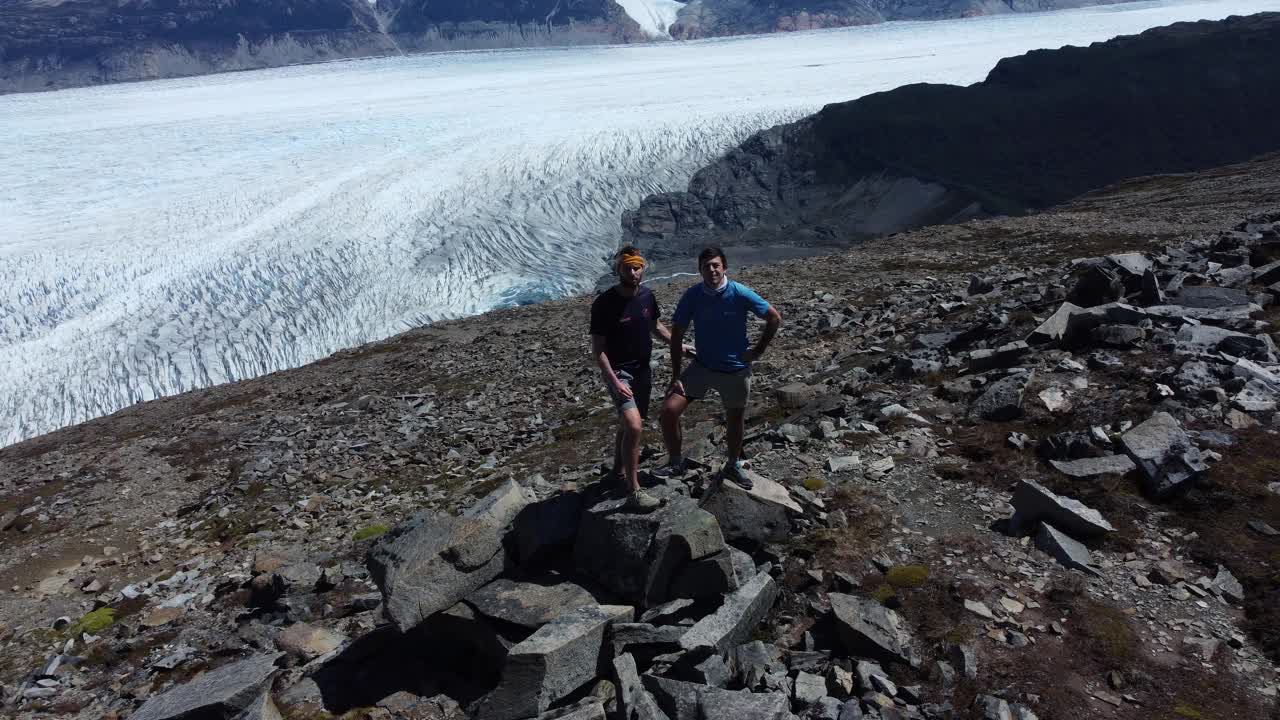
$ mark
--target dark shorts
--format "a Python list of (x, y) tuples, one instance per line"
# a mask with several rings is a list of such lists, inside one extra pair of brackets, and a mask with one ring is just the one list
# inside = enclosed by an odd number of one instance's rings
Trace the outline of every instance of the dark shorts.
[(614, 402), (619, 415), (631, 408), (637, 408), (642, 419), (647, 419), (651, 395), (652, 381), (651, 370), (647, 366), (641, 369), (623, 370), (616, 370), (617, 377), (630, 388), (633, 394), (633, 398), (623, 398), (615, 392), (611, 385), (607, 389)]

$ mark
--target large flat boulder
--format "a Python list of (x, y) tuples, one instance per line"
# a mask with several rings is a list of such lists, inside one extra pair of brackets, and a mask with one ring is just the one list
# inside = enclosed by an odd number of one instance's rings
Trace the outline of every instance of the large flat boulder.
[(724, 602), (715, 612), (701, 619), (680, 638), (681, 648), (692, 651), (713, 651), (723, 653), (747, 640), (758, 625), (766, 616), (777, 597), (778, 591), (776, 583), (767, 572), (760, 572), (739, 589), (725, 596)]
[(790, 703), (787, 696), (778, 692), (756, 693), (746, 690), (734, 691), (652, 675), (644, 675), (642, 680), (660, 707), (671, 720), (785, 720), (790, 717)]
[(1183, 286), (1174, 298), (1174, 303), (1188, 308), (1217, 309), (1249, 305), (1252, 301), (1248, 293), (1244, 290), (1212, 286)]
[[(698, 597), (712, 595), (737, 587), (736, 575), (717, 519), (691, 499), (666, 488), (655, 488), (653, 492), (664, 501), (664, 505), (654, 512), (643, 514), (625, 512), (625, 498), (606, 498), (587, 508), (583, 515), (574, 551), (574, 561), (579, 572), (594, 580), (619, 597), (643, 607), (653, 607), (678, 597)], [(702, 574), (695, 580), (682, 576), (684, 569), (696, 565)]]
[(1075, 537), (1096, 537), (1115, 530), (1099, 512), (1072, 498), (1057, 495), (1033, 480), (1021, 480), (1016, 488), (1010, 501), (1016, 511), (1009, 521), (1010, 532), (1016, 536), (1032, 530), (1037, 522), (1043, 520), (1051, 523)]
[(1062, 341), (1067, 334), (1069, 321), (1072, 315), (1083, 310), (1080, 306), (1069, 302), (1064, 302), (1058, 309), (1030, 334), (1026, 340), (1027, 344), (1036, 345), (1050, 343), (1056, 343)]
[(284, 653), (269, 653), (254, 656), (225, 665), (205, 673), (186, 683), (172, 688), (147, 700), (131, 717), (138, 720), (173, 720), (189, 718), (210, 718), (229, 719), (251, 708), (260, 698), (277, 670), (275, 662)]
[(563, 613), (577, 608), (602, 602), (605, 598), (599, 597), (586, 588), (559, 575), (550, 574), (522, 580), (499, 578), (471, 593), (465, 599), (466, 603), (483, 616), (517, 625), (534, 631)]
[(910, 637), (897, 613), (885, 607), (874, 599), (838, 593), (830, 593), (829, 598), (840, 638), (849, 654), (889, 662), (911, 663)]
[(509, 561), (505, 543), (508, 527), (529, 501), (524, 489), (509, 479), (458, 517), (435, 513), (420, 514), (385, 534), (368, 550), (367, 563), (371, 576), (382, 592), (386, 614), (402, 632), (407, 632), (433, 614), (448, 608), (475, 590), (494, 579), (508, 567)]
[(606, 633), (613, 622), (630, 622), (635, 612), (630, 606), (610, 606), (590, 605), (562, 614), (510, 650), (498, 687), (481, 703), (478, 717), (482, 720), (517, 720), (536, 716), (545, 711), (553, 704), (597, 677), (601, 672)]
[(1158, 412), (1146, 421), (1128, 431), (1121, 437), (1120, 444), (1122, 448), (1143, 474), (1145, 493), (1156, 499), (1167, 497), (1188, 481), (1194, 478), (1207, 469), (1199, 450), (1191, 441), (1177, 420), (1168, 413)]
[(1060, 472), (1070, 477), (1080, 479), (1087, 479), (1110, 475), (1124, 475), (1136, 470), (1136, 466), (1130, 458), (1124, 455), (1112, 455), (1093, 458), (1081, 458), (1073, 460), (1050, 460), (1049, 464)]
[(730, 542), (741, 541), (757, 544), (779, 541), (789, 537), (792, 527), (792, 516), (802, 514), (803, 510), (782, 485), (750, 471), (744, 471), (754, 484), (750, 491), (730, 481), (723, 480), (716, 483), (702, 500), (701, 507), (716, 517), (726, 540)]

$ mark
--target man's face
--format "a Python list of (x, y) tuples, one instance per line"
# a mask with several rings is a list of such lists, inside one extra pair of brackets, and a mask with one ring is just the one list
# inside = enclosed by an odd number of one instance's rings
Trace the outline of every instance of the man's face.
[(644, 271), (644, 267), (633, 267), (620, 265), (618, 269), (618, 275), (620, 284), (626, 287), (631, 288), (638, 287), (641, 282)]
[(700, 270), (701, 276), (708, 287), (714, 288), (718, 288), (723, 280), (725, 272), (725, 267), (723, 259), (717, 256), (710, 259), (702, 263)]

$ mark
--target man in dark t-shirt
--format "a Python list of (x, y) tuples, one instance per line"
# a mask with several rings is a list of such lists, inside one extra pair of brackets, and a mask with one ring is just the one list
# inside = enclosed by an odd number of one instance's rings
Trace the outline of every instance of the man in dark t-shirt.
[(661, 312), (653, 293), (641, 285), (645, 262), (637, 249), (627, 245), (615, 257), (615, 267), (618, 283), (599, 295), (592, 303), (590, 325), (592, 354), (620, 417), (620, 426), (616, 437), (613, 473), (628, 493), (626, 508), (633, 511), (648, 512), (660, 506), (658, 500), (641, 490), (638, 481), (638, 468), (642, 423), (647, 417), (651, 391), (650, 359), (653, 334), (669, 343), (671, 333), (659, 320)]

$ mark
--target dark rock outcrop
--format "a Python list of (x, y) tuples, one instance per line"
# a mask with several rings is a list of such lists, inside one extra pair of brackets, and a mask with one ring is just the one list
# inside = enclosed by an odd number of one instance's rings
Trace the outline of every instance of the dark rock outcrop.
[(1280, 125), (1262, 120), (1280, 113), (1280, 93), (1272, 79), (1280, 72), (1280, 14), (1266, 13), (1214, 22), (1180, 23), (1088, 46), (1036, 51), (1000, 61), (983, 82), (967, 87), (919, 83), (825, 107), (815, 115), (757, 133), (691, 178), (687, 191), (652, 195), (623, 216), (624, 239), (645, 249), (647, 255), (685, 255), (704, 243), (829, 245), (972, 216), (1019, 213), (1057, 203), (1126, 178), (1199, 169), (1245, 159), (1280, 148)]

